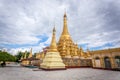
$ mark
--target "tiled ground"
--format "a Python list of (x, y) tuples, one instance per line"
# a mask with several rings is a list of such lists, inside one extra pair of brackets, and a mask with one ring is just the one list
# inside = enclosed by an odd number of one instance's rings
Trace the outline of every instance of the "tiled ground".
[(44, 70), (36, 71), (31, 70), (33, 69), (17, 66), (12, 67), (8, 66), (10, 67), (0, 68), (0, 80), (120, 80), (120, 72), (116, 71), (99, 70), (98, 69), (84, 68), (71, 69), (56, 71), (42, 71)]

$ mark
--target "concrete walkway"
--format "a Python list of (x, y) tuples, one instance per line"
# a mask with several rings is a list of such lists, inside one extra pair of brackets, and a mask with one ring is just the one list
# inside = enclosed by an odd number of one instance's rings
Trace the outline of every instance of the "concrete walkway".
[(0, 69), (0, 80), (120, 80), (120, 72), (118, 71), (112, 71), (102, 70), (87, 68), (83, 68), (71, 69), (56, 71), (46, 71), (42, 70), (38, 71), (33, 71), (33, 69), (27, 68), (25, 67), (21, 67), (18, 63), (17, 65), (15, 64), (9, 64), (9, 67), (1, 68)]

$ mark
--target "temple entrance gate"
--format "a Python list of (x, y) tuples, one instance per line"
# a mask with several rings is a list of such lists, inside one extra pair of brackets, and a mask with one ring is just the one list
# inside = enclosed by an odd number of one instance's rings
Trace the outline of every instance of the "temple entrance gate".
[(104, 58), (105, 68), (111, 68), (111, 64), (110, 59), (109, 57), (106, 57)]
[(116, 68), (120, 68), (120, 56), (115, 56), (115, 58)]
[(101, 67), (101, 65), (100, 58), (98, 57), (96, 57), (95, 60), (96, 67)]

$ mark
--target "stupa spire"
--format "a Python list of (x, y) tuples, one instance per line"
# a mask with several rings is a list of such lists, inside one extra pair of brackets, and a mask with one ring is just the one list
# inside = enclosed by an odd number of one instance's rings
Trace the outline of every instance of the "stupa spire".
[(65, 11), (64, 15), (63, 24), (63, 30), (62, 35), (69, 35), (68, 29), (67, 26), (67, 16)]
[(26, 54), (27, 56), (27, 51), (25, 51), (24, 55), (24, 59), (25, 59), (27, 58)]
[(55, 35), (56, 31), (54, 26), (53, 30), (52, 39), (49, 50), (47, 51), (50, 52), (59, 52), (57, 50), (56, 39)]
[(29, 58), (33, 57), (32, 56), (32, 48), (30, 49), (30, 53), (28, 57)]

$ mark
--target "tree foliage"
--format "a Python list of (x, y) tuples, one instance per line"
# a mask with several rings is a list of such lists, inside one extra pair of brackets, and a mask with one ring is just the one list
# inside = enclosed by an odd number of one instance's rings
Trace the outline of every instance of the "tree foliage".
[(0, 61), (5, 61), (3, 62), (8, 61), (15, 61), (16, 58), (12, 55), (7, 52), (4, 52), (0, 51)]
[(18, 63), (22, 56), (24, 59), (25, 53), (27, 54), (26, 57), (28, 57), (30, 53), (28, 52), (23, 52), (20, 51), (15, 55), (16, 59), (16, 60)]
[(25, 53), (22, 52), (19, 52), (15, 55), (17, 63), (21, 58), (21, 57), (25, 56), (23, 54)]
[(37, 53), (34, 53), (33, 56), (33, 57), (37, 57), (36, 56)]

